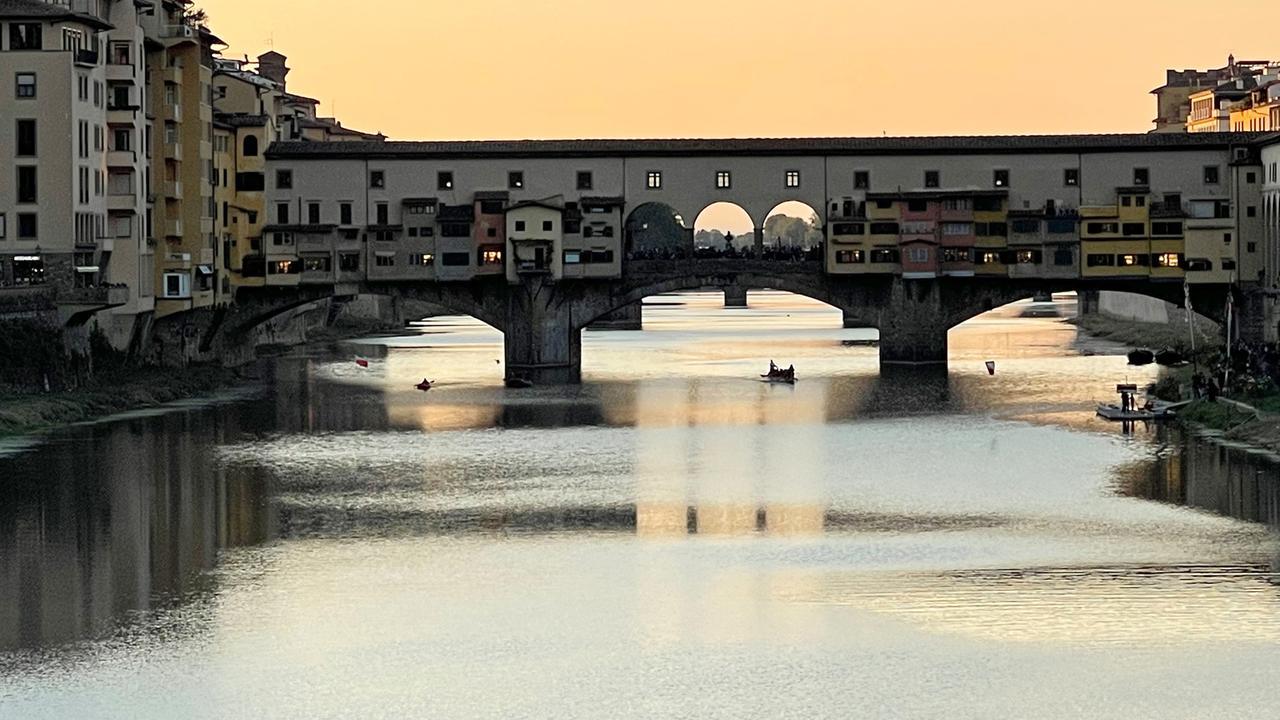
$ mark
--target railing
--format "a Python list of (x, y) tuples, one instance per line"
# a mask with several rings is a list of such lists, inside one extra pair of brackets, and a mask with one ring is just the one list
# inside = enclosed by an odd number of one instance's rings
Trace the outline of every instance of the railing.
[(99, 60), (99, 52), (95, 49), (85, 49), (81, 48), (76, 50), (74, 54), (74, 62), (78, 64), (89, 65), (97, 65)]

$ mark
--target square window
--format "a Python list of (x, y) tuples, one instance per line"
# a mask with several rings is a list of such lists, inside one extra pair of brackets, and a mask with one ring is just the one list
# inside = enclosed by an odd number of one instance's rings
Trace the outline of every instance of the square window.
[(924, 176), (924, 186), (927, 188), (936, 188), (940, 187), (940, 176), (939, 171), (933, 170), (926, 170)]
[(9, 23), (9, 50), (42, 50), (42, 27), (40, 23)]
[(493, 238), (497, 237), (497, 229), (493, 227), (488, 227), (490, 228), (486, 228), (486, 237)]
[(716, 188), (721, 189), (727, 189), (731, 187), (731, 175), (729, 171), (718, 171), (716, 174)]
[(1145, 207), (1147, 203), (1147, 198), (1144, 196), (1139, 196), (1135, 198), (1135, 207)]
[(659, 171), (648, 171), (646, 178), (646, 188), (653, 190), (662, 188), (662, 173)]
[(1149, 168), (1135, 168), (1133, 172), (1133, 185), (1138, 186), (1148, 186), (1150, 183)]
[(993, 186), (999, 188), (1006, 188), (1010, 186), (1010, 171), (1006, 169), (998, 169), (993, 171)]
[(797, 170), (789, 170), (785, 172), (785, 188), (800, 188), (800, 172)]
[(522, 220), (516, 220), (515, 223), (515, 232), (524, 232), (526, 229), (526, 221)]
[(1251, 171), (1246, 174), (1246, 183), (1252, 184), (1257, 182), (1257, 176), (1256, 172)]
[(854, 189), (861, 190), (869, 189), (870, 185), (870, 180), (869, 171), (861, 170), (859, 171), (854, 171), (853, 182)]
[(1246, 206), (1246, 216), (1249, 218), (1254, 218), (1257, 214), (1257, 210), (1256, 206)]
[(1204, 184), (1218, 184), (1220, 179), (1220, 172), (1218, 166), (1206, 166), (1204, 169)]
[(34, 73), (16, 73), (16, 96), (19, 98), (36, 98), (36, 77)]
[(1132, 206), (1132, 198), (1126, 195), (1121, 197), (1121, 206), (1128, 207)]
[(543, 232), (552, 232), (554, 228), (554, 222), (550, 220), (545, 220), (547, 221), (543, 221), (542, 228)]
[(276, 175), (276, 189), (292, 189), (292, 174), (291, 170), (277, 170)]
[(437, 173), (437, 186), (438, 190), (452, 190), (454, 187), (454, 177), (452, 171), (441, 171)]
[(577, 180), (576, 185), (578, 190), (593, 190), (593, 173), (589, 171), (579, 171), (577, 174)]
[(380, 170), (370, 171), (369, 180), (369, 187), (373, 189), (381, 189), (385, 188), (385, 172)]
[(508, 185), (509, 189), (524, 189), (524, 179), (523, 172), (519, 171), (512, 171), (508, 173)]

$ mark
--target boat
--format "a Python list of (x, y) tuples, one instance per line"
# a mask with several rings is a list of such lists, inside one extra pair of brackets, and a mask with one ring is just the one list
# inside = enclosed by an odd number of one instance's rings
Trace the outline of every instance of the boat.
[(1155, 362), (1163, 366), (1176, 366), (1185, 365), (1187, 362), (1183, 355), (1177, 351), (1172, 349), (1167, 348), (1155, 353), (1154, 358)]
[(796, 376), (794, 366), (784, 369), (779, 367), (771, 361), (768, 373), (760, 376), (762, 381), (770, 383), (791, 384), (795, 384)]
[(1126, 411), (1114, 404), (1098, 403), (1096, 414), (1104, 419), (1112, 421), (1136, 421), (1141, 420), (1146, 421), (1164, 419), (1172, 415), (1168, 411), (1161, 412), (1142, 409)]
[(415, 385), (415, 388), (421, 391), (426, 391), (430, 390), (434, 386), (434, 382), (424, 378), (421, 382)]
[(1140, 366), (1148, 365), (1155, 362), (1156, 356), (1154, 352), (1148, 349), (1134, 349), (1129, 352), (1127, 356), (1129, 365)]
[(525, 389), (533, 387), (532, 381), (521, 377), (507, 377), (504, 382), (505, 386), (509, 388), (520, 389)]

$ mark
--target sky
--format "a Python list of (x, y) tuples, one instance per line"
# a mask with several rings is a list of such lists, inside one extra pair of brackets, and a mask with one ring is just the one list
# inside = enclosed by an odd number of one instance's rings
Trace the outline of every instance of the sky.
[(385, 133), (394, 139), (486, 139), (835, 136), (1145, 132), (1156, 112), (1151, 90), (1163, 83), (1165, 69), (1221, 67), (1231, 52), (1241, 59), (1280, 58), (1280, 42), (1261, 28), (1280, 28), (1280, 2), (1269, 0), (1095, 0), (1049, 3), (1038, 0), (787, 0), (341, 0), (196, 0), (209, 14), (211, 28), (227, 43), (226, 57), (251, 57), (273, 48), (289, 57), (289, 90), (320, 99), (322, 115), (335, 115), (348, 127)]

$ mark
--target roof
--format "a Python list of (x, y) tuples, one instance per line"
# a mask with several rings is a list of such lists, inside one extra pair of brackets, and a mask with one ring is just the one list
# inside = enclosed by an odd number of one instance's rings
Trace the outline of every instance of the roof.
[(319, 100), (305, 96), (287, 92), (283, 92), (282, 97), (286, 100), (291, 102), (316, 105), (321, 104)]
[(894, 192), (867, 192), (865, 198), (867, 200), (924, 199), (942, 199), (950, 197), (987, 197), (1006, 198), (1009, 193), (1007, 189), (930, 189), (928, 190), (902, 190)]
[(559, 212), (563, 212), (564, 208), (547, 201), (537, 200), (527, 200), (513, 204), (505, 209), (508, 213), (514, 210), (533, 207), (542, 208)]
[(607, 139), (487, 141), (280, 142), (272, 145), (267, 152), (267, 158), (315, 159), (368, 158), (389, 159), (507, 157), (612, 157), (714, 155), (896, 155), (1046, 153), (1076, 153), (1142, 150), (1189, 150), (1220, 149), (1259, 141), (1255, 133), (1144, 133), (1140, 134), (977, 136), (708, 139), (661, 139), (639, 140)]
[(228, 113), (214, 113), (215, 120), (232, 127), (258, 127), (267, 125), (270, 118), (265, 115), (252, 115)]
[(86, 13), (72, 11), (66, 7), (47, 3), (36, 0), (0, 0), (0, 17), (39, 20), (51, 22), (61, 20), (75, 20), (94, 27), (100, 30), (108, 30), (114, 27), (99, 17)]
[(581, 205), (598, 207), (619, 206), (625, 205), (625, 198), (618, 196), (585, 196), (580, 198)]

